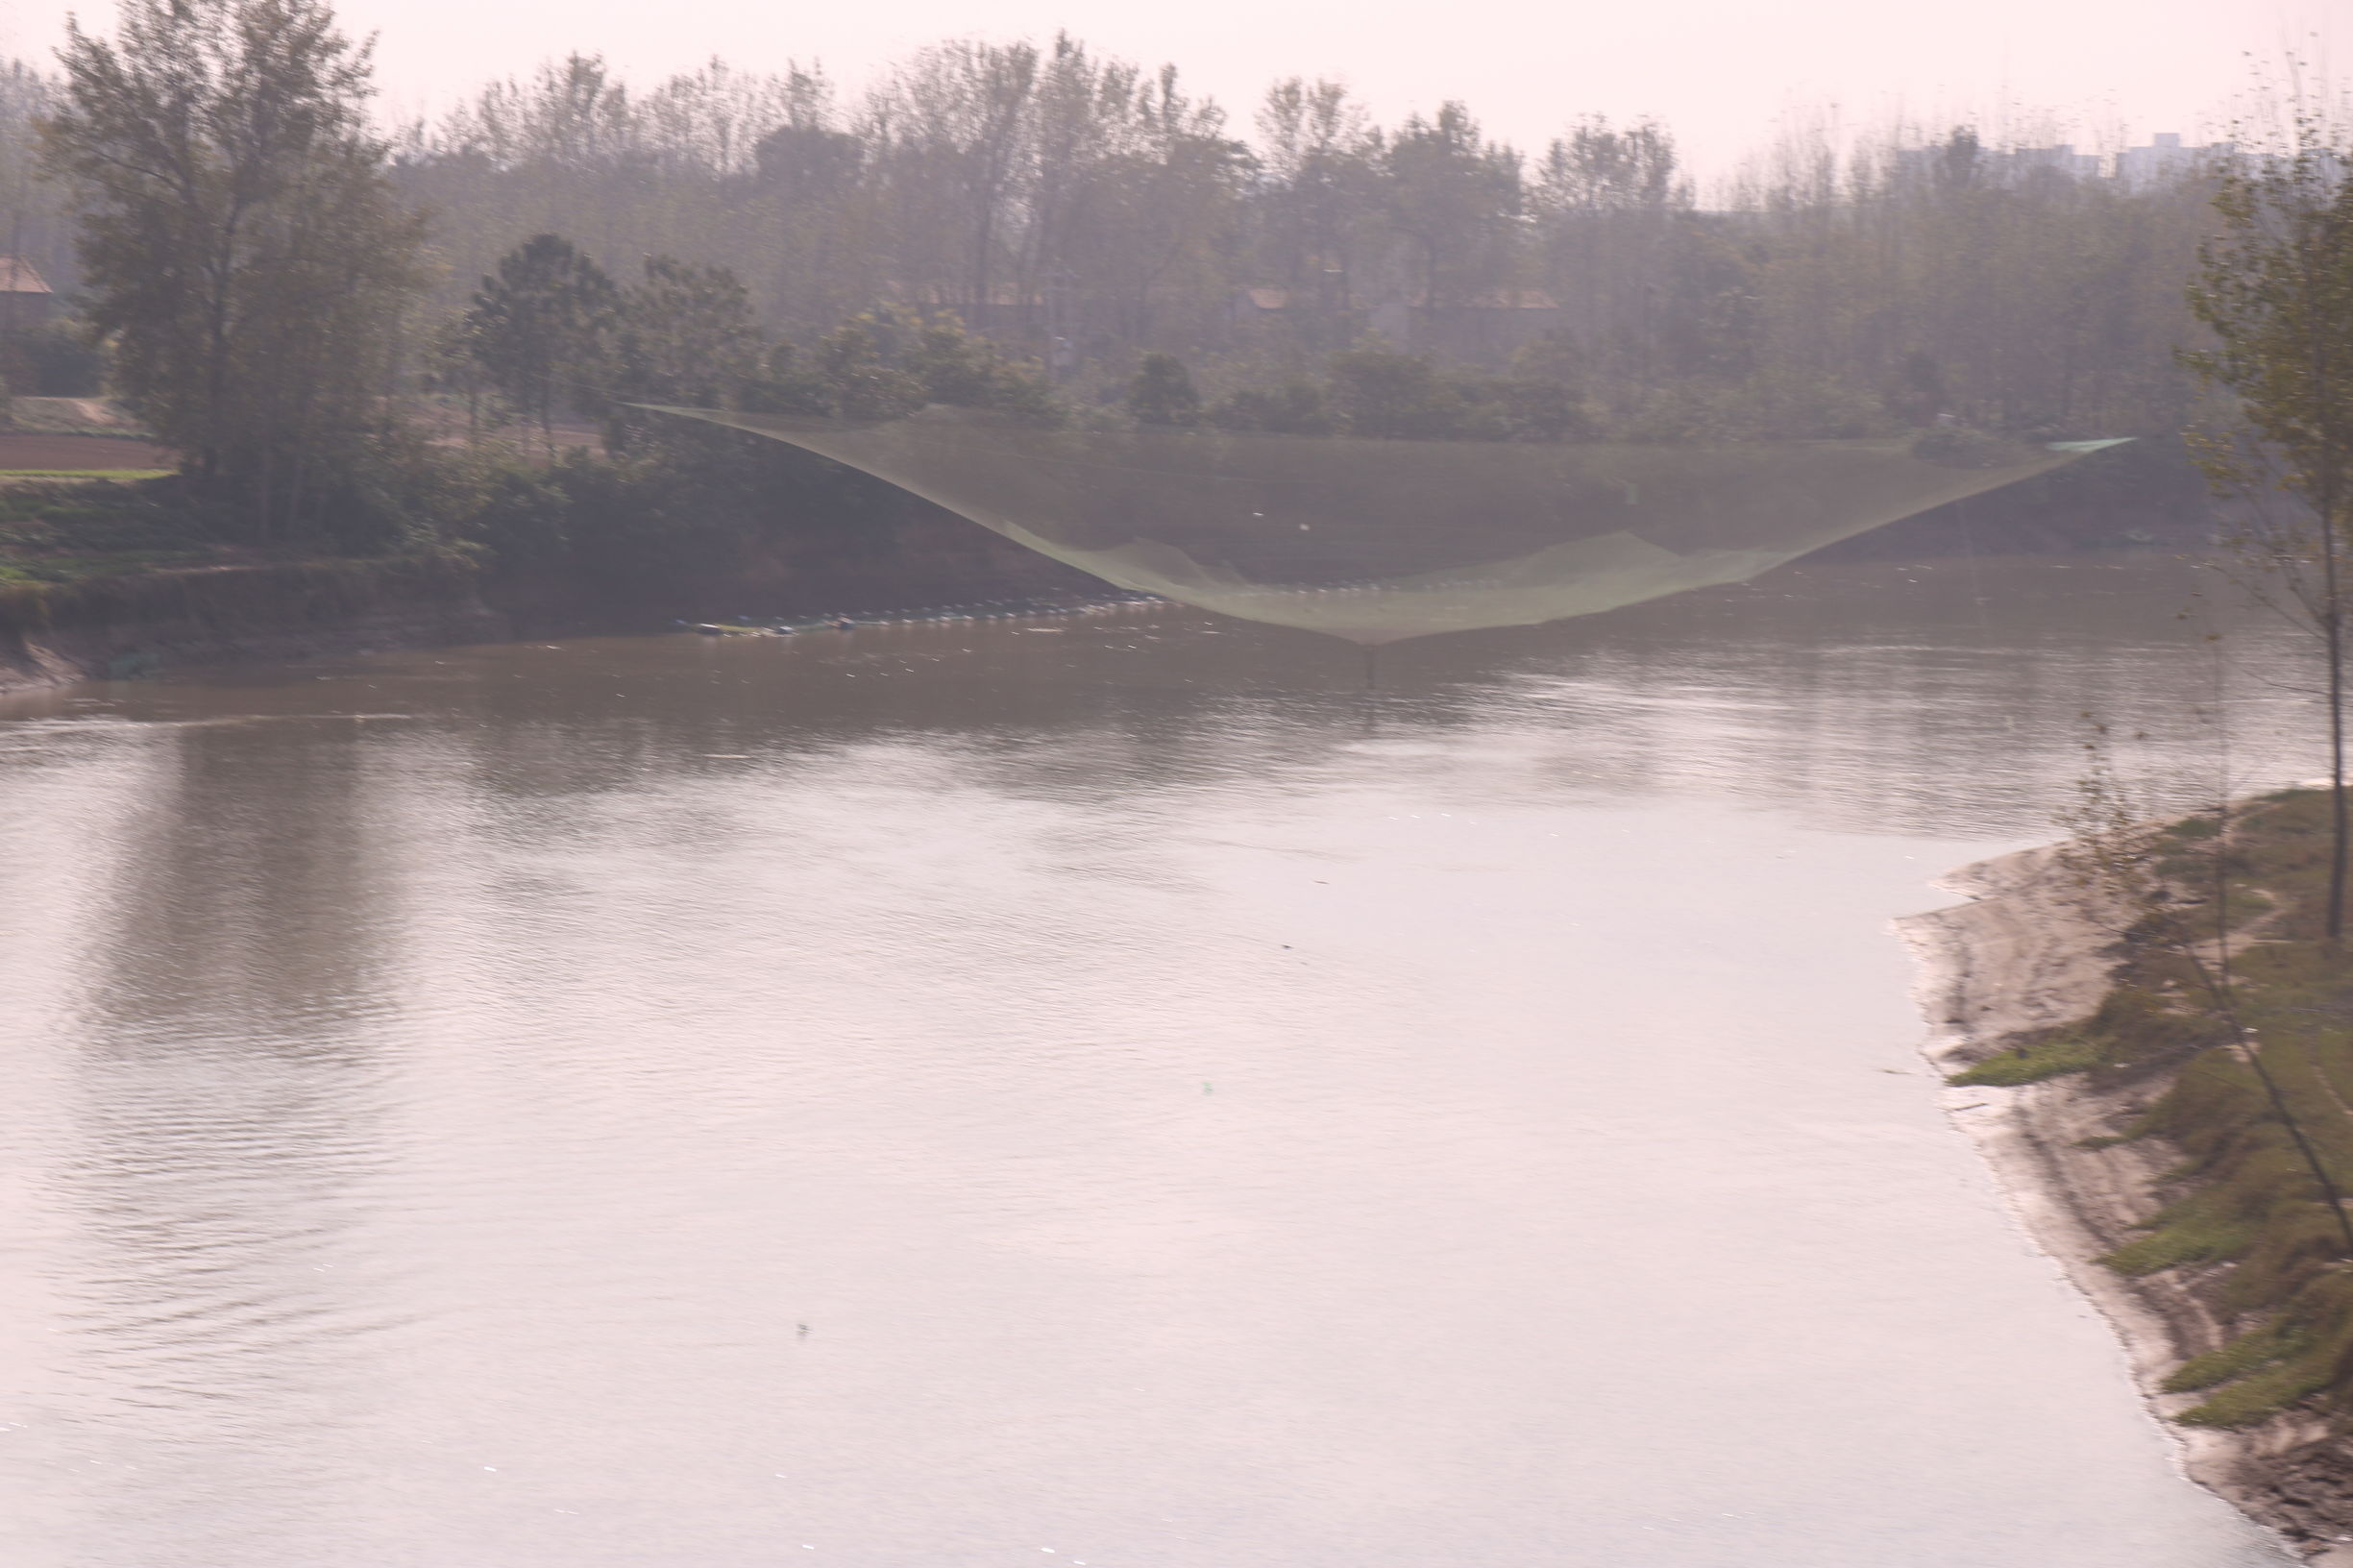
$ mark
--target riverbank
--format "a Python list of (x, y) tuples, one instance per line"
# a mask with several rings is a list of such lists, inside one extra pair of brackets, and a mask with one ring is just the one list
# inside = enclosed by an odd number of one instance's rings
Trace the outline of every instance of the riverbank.
[(124, 534), (137, 496), (126, 486), (51, 486), (63, 500), (112, 509), (107, 533), (83, 523), (77, 538), (60, 543), (21, 527), (36, 549), (0, 551), (0, 692), (38, 689), (89, 679), (138, 678), (184, 667), (288, 660), (355, 652), (576, 634), (649, 631), (684, 624), (890, 617), (933, 606), (984, 603), (1085, 604), (1107, 597), (1104, 583), (935, 508), (910, 505), (870, 520), (862, 532), (774, 529), (726, 551), (691, 554), (625, 576), (570, 553), (518, 551), (508, 560), (479, 551), (280, 561), (214, 559), (178, 537)]
[[(2055, 845), (2000, 857), (1953, 871), (1939, 884), (1972, 901), (1898, 922), (1923, 966), (1919, 998), (1931, 1031), (1924, 1054), (1948, 1078), (1946, 1107), (1988, 1161), (2026, 1231), (2114, 1325), (2145, 1399), (2176, 1440), (2185, 1473), (2279, 1533), (2299, 1556), (2338, 1568), (2353, 1564), (2353, 1452), (2342, 1436), (2342, 1370), (2315, 1387), (2262, 1387), (2335, 1334), (2326, 1311), (2344, 1267), (2323, 1235), (2320, 1256), (2285, 1268), (2267, 1231), (2296, 1230), (2312, 1201), (2294, 1171), (2270, 1170), (2269, 1203), (2248, 1212), (2242, 1167), (2266, 1152), (2264, 1109), (2243, 1101), (2218, 1115), (2212, 1080), (2246, 1073), (2228, 1047), (2181, 1042), (2178, 1024), (2196, 1011), (2178, 990), (2168, 1008), (2149, 1009), (2148, 956), (2127, 957), (2117, 935), (2137, 918), (2119, 895), (2087, 892)], [(2175, 1234), (2212, 1215), (2216, 1196), (2236, 1196), (2236, 1227), (2200, 1244), (2182, 1244)], [(2285, 947), (2299, 934), (2278, 924), (2292, 910), (2273, 908), (2268, 935), (2235, 933), (2233, 941)], [(2306, 1049), (2321, 1097), (2342, 1108), (2314, 1051)], [(2161, 1013), (2171, 1030), (2166, 1048), (2149, 1048)], [(2261, 968), (2250, 961), (2249, 1003), (2260, 1003)], [(2179, 841), (2151, 839), (2150, 853), (2179, 850)], [(2052, 1074), (2011, 1085), (1983, 1079)], [(2297, 796), (2271, 796), (2274, 813)], [(2138, 1028), (2120, 1017), (2142, 1006)], [(2233, 1408), (2232, 1391), (2254, 1391)]]
[(0, 584), (0, 693), (94, 680), (141, 678), (184, 665), (286, 660), (393, 648), (496, 640), (513, 634), (513, 621), (483, 602), (478, 574), (462, 560), (424, 556), (198, 567), (95, 576), (64, 583), (18, 582)]
[[(0, 691), (213, 664), (449, 643), (658, 629), (678, 623), (743, 623), (895, 615), (931, 606), (993, 601), (1086, 603), (1103, 597), (1105, 584), (880, 480), (772, 441), (676, 421), (614, 432), (614, 450), (599, 456), (577, 444), (553, 457), (494, 444), (434, 450), (438, 457), (321, 503), (299, 530), (240, 515), (177, 478), (140, 479), (141, 464), (164, 460), (116, 408), (95, 400), (21, 400), (14, 473), (0, 472)], [(2157, 544), (2196, 549), (2207, 537), (2202, 488), (2194, 506), (2169, 449), (2142, 444), (1982, 497), (1965, 516), (1932, 511), (1819, 555), (1821, 562), (1986, 558), (2009, 549), (2050, 553)]]

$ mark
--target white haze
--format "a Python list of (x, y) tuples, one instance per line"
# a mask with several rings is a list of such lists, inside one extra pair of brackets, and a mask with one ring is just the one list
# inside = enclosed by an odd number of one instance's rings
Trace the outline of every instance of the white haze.
[[(2296, 53), (2321, 65), (2345, 39), (2353, 8), (2340, 0), (1982, 0), (1968, 6), (1890, 6), (1883, 0), (1682, 0), (1677, 4), (1431, 6), (1424, 0), (1206, 0), (1151, 7), (1099, 0), (1001, 0), (983, 9), (944, 0), (899, 0), (891, 6), (652, 5), (631, 0), (348, 0), (339, 9), (353, 33), (376, 33), (387, 109), (403, 116), (443, 107), (489, 76), (527, 73), (541, 60), (570, 51), (603, 54), (626, 79), (646, 84), (716, 56), (749, 71), (815, 61), (852, 90), (892, 59), (944, 37), (1038, 37), (1066, 28), (1102, 50), (1148, 63), (1175, 61), (1194, 88), (1218, 98), (1246, 131), (1249, 107), (1268, 81), (1292, 74), (1343, 78), (1386, 120), (1453, 98), (1467, 100), (1494, 135), (1537, 147), (1569, 120), (1589, 113), (1665, 120), (1701, 172), (1720, 175), (1794, 118), (1810, 130), (1908, 121), (1936, 127), (1966, 118), (2029, 140), (2071, 140), (2091, 149), (2145, 141), (2152, 131), (2180, 131), (2201, 139), (2222, 126), (2250, 79), (2249, 61)], [(0, 10), (0, 52), (44, 59), (62, 34), (64, 11), (20, 2)], [(102, 26), (111, 14), (102, 0), (82, 12)]]

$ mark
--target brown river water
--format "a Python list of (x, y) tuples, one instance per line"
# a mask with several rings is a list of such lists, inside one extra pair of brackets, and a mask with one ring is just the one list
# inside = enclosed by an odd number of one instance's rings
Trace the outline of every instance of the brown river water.
[[(2178, 1475), (2104, 1325), (2024, 1239), (1914, 1053), (1923, 1033), (1892, 916), (1939, 904), (1944, 869), (2052, 835), (2096, 710), (2177, 796), (2208, 775), (2215, 667), (2176, 565), (2080, 561), (1815, 568), (1546, 628), (1434, 639), (1383, 650), (1373, 691), (1353, 647), (1154, 605), (1073, 618), (717, 641), (681, 636), (499, 646), (42, 692), (0, 707), (0, 1562), (13, 1568), (2245, 1568), (2283, 1561), (2261, 1534)], [(2224, 641), (2235, 786), (2313, 772), (2279, 634), (2256, 621)]]

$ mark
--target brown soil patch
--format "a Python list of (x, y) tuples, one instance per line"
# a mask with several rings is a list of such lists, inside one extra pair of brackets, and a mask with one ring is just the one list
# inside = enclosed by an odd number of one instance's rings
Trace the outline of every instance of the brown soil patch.
[(167, 470), (177, 466), (175, 453), (149, 443), (113, 437), (28, 433), (0, 433), (0, 472), (49, 471)]

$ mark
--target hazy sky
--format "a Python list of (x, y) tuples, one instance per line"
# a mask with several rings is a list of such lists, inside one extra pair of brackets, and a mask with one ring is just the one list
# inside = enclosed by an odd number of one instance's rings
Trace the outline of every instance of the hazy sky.
[[(796, 6), (724, 0), (347, 0), (341, 12), (353, 32), (377, 32), (388, 104), (404, 111), (444, 102), (484, 76), (526, 71), (551, 53), (601, 52), (633, 80), (650, 81), (715, 55), (755, 70), (816, 61), (851, 87), (895, 55), (948, 36), (1042, 38), (1065, 27), (1102, 49), (1150, 63), (1168, 60), (1247, 123), (1247, 108), (1268, 80), (1292, 73), (1344, 78), (1386, 118), (1452, 97), (1467, 100), (1496, 134), (1533, 145), (1583, 112), (1665, 119), (1703, 169), (1724, 170), (1790, 111), (1835, 104), (1846, 122), (1877, 120), (1896, 109), (1930, 121), (2049, 109), (2066, 117), (2072, 139), (2088, 144), (2217, 123), (2247, 80), (2246, 55), (2342, 52), (2353, 36), (2353, 0), (1983, 0), (1940, 4), (1881, 0), (1619, 0), (1606, 3), (1431, 4), (1431, 0), (997, 0), (982, 5), (937, 0)], [(58, 40), (66, 9), (37, 0), (0, 0), (0, 52), (43, 55)], [(102, 0), (81, 9), (90, 22), (112, 14)]]

